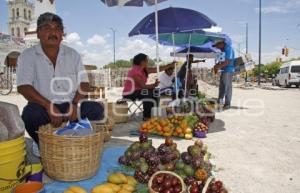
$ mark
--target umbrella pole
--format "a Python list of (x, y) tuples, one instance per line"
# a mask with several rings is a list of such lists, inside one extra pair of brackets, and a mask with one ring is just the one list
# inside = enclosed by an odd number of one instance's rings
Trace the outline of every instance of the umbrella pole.
[[(175, 90), (176, 102), (178, 99), (178, 94), (177, 90), (178, 92), (177, 83), (177, 66), (175, 63), (175, 71), (174, 69), (175, 73)], [(174, 62), (176, 58), (176, 54), (175, 51), (176, 53), (175, 48), (175, 38), (174, 33), (172, 33), (173, 47), (173, 52), (174, 60), (173, 58)]]
[(155, 26), (156, 42), (156, 58), (157, 72), (157, 76), (159, 76), (159, 38), (158, 34), (159, 36), (158, 29), (158, 11), (157, 0), (155, 0)]
[(190, 53), (191, 39), (192, 34), (190, 34), (189, 38), (188, 53), (187, 51), (188, 56), (187, 61), (188, 59), (186, 67), (185, 83), (185, 93), (184, 95), (186, 98), (187, 94), (187, 82), (188, 72), (189, 58)]

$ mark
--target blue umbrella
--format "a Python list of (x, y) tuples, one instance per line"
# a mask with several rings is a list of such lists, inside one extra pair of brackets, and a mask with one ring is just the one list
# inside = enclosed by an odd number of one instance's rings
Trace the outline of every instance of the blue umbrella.
[[(158, 11), (158, 34), (167, 33), (181, 32), (186, 31), (197, 30), (205, 28), (210, 28), (213, 26), (217, 26), (215, 22), (205, 15), (197, 11), (189, 9), (183, 8), (175, 8), (171, 7)], [(147, 35), (151, 35), (155, 34), (156, 27), (155, 26), (155, 13), (151, 13), (143, 19), (130, 31), (129, 36), (139, 35), (142, 34)]]
[[(100, 0), (108, 6), (110, 7), (117, 6), (127, 6), (142, 7), (144, 4), (145, 3), (150, 6), (151, 5), (155, 5), (155, 0)], [(160, 3), (164, 1), (168, 1), (166, 0), (157, 0), (157, 3)]]
[(189, 53), (194, 55), (194, 57), (199, 58), (215, 58), (217, 50), (210, 46), (213, 44), (210, 42), (206, 44), (201, 46), (194, 46), (186, 47), (188, 46), (181, 47), (174, 52), (171, 52), (170, 55), (173, 56), (182, 57), (186, 57), (186, 54)]
[[(206, 31), (200, 30), (195, 30), (197, 31), (183, 32), (167, 34), (159, 34), (159, 43), (165, 45), (182, 47), (185, 46), (196, 46), (198, 47), (203, 45), (209, 42), (213, 42), (217, 40), (220, 40), (225, 39), (225, 35), (220, 33), (204, 32)], [(150, 35), (151, 40), (152, 39), (156, 39), (155, 35)]]

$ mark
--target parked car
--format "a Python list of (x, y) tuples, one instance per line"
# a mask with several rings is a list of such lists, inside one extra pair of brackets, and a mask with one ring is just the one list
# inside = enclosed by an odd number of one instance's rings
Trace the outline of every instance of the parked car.
[(300, 60), (296, 60), (298, 61), (290, 61), (292, 62), (285, 63), (281, 66), (280, 70), (275, 79), (275, 84), (279, 86), (290, 87), (293, 85), (294, 85), (297, 87), (299, 87), (300, 83)]

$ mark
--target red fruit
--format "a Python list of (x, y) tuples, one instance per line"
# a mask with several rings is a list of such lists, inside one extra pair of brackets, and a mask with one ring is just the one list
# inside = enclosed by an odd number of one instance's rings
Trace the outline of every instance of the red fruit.
[(177, 185), (179, 183), (180, 183), (178, 179), (176, 177), (172, 178), (171, 183), (171, 184), (173, 187)]
[(200, 193), (200, 191), (198, 187), (199, 186), (191, 186), (190, 191), (190, 193)]
[(179, 193), (183, 190), (182, 189), (181, 185), (176, 185), (174, 188), (174, 193)]
[(166, 189), (162, 192), (165, 193), (172, 193), (170, 189)]
[(167, 137), (165, 140), (165, 144), (168, 146), (171, 146), (173, 143), (173, 141), (171, 137)]
[(221, 189), (223, 185), (224, 184), (220, 181), (216, 181), (215, 184), (219, 190), (220, 189)]
[(170, 179), (166, 179), (163, 183), (163, 185), (164, 189), (168, 189), (172, 186), (171, 181)]

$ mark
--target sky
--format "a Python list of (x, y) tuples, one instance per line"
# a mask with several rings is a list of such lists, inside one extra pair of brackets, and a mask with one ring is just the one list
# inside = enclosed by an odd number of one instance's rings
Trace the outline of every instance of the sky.
[[(131, 59), (136, 53), (144, 52), (154, 59), (155, 55), (155, 42), (149, 39), (145, 36), (128, 37), (129, 31), (141, 20), (147, 15), (154, 11), (154, 6), (137, 7), (118, 7), (110, 8), (105, 5), (99, 0), (56, 0), (56, 6), (57, 14), (63, 18), (68, 45), (76, 49), (83, 57), (84, 64), (94, 64), (100, 66), (113, 61), (113, 34), (111, 28), (116, 29), (116, 59)], [(222, 32), (228, 34), (233, 40), (236, 55), (240, 55), (238, 51), (240, 46), (240, 54), (245, 53), (246, 41), (246, 30), (245, 23), (247, 22), (249, 26), (249, 52), (254, 60), (258, 62), (258, 15), (259, 0), (253, 0), (169, 0), (158, 5), (160, 9), (171, 7), (180, 7), (192, 9), (203, 13), (216, 22), (223, 30)], [(290, 49), (288, 58), (282, 56), (284, 60), (294, 57), (300, 57), (300, 0), (262, 0), (262, 62), (264, 63), (273, 61), (281, 55), (281, 50), (285, 45)], [(8, 11), (7, 4), (7, 0), (0, 0), (0, 31), (7, 32)], [(165, 46), (160, 46), (160, 56), (163, 60), (170, 61), (174, 59), (169, 56), (173, 48)]]

